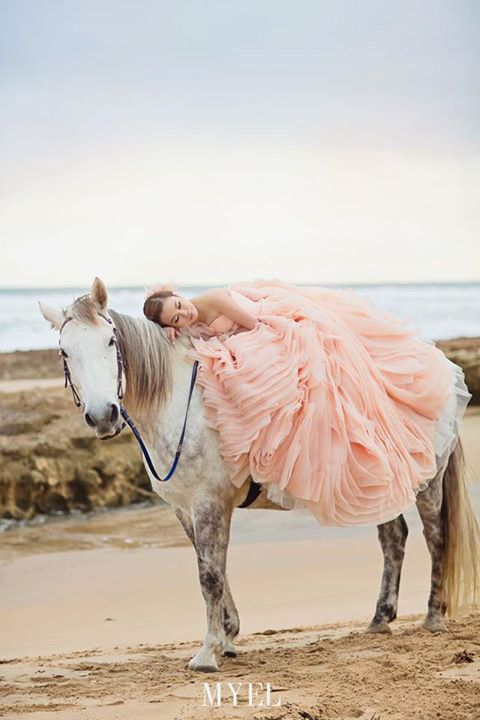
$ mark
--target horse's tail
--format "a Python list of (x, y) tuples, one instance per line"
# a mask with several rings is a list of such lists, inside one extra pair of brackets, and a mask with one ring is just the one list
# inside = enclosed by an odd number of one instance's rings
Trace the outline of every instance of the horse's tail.
[(449, 616), (452, 617), (460, 611), (476, 605), (480, 592), (480, 528), (470, 498), (465, 478), (465, 465), (462, 445), (459, 439), (454, 451), (449, 458), (443, 479), (443, 492), (442, 513), (446, 545), (443, 573), (443, 587)]

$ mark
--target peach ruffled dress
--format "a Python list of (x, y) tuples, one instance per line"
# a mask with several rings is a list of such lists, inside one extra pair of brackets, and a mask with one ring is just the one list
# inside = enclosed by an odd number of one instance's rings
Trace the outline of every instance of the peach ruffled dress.
[(444, 467), (458, 435), (458, 425), (470, 397), (463, 378), (463, 372), (429, 341), (422, 340), (405, 323), (377, 310), (353, 292), (297, 286), (275, 281), (257, 281), (229, 287), (232, 298), (259, 319), (254, 330), (246, 331), (222, 315), (209, 326), (198, 324), (191, 327), (192, 356), (201, 361), (197, 380), (202, 385), (207, 424), (218, 432), (222, 457), (229, 470), (232, 482), (239, 488), (249, 476), (267, 485), (267, 498), (285, 507), (308, 507), (322, 525), (369, 525), (390, 521), (415, 502), (416, 495)]

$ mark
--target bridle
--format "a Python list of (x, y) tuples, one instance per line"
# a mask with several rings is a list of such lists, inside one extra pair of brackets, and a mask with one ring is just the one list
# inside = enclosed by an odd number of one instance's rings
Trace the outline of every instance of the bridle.
[[(117, 397), (118, 401), (123, 400), (123, 378), (125, 370), (125, 364), (118, 341), (117, 330), (111, 319), (101, 313), (97, 314), (112, 326), (115, 348), (116, 346), (117, 366)], [(72, 380), (66, 357), (62, 350), (59, 351), (63, 361), (63, 368), (65, 383), (64, 387), (70, 386), (74, 402), (77, 407), (81, 407), (84, 405)], [(63, 329), (67, 323), (74, 319), (68, 316), (64, 321), (60, 329), (60, 334), (59, 343), (60, 345), (61, 334)], [(120, 401), (118, 406), (122, 407)], [(121, 429), (125, 428), (124, 424)]]
[[(157, 473), (147, 448), (136, 425), (121, 402), (124, 396), (123, 391), (123, 380), (125, 373), (125, 362), (121, 350), (116, 327), (111, 319), (101, 313), (97, 314), (112, 326), (114, 342), (116, 348), (117, 366), (117, 398), (121, 415), (124, 421), (116, 434), (119, 434), (127, 424), (134, 434), (140, 446), (142, 453), (149, 468), (155, 479), (161, 482), (166, 482), (172, 477), (176, 470), (182, 451), (187, 422), (188, 414), (195, 384), (199, 362), (195, 360), (193, 365), (189, 392), (184, 422), (172, 465), (164, 479)], [(66, 356), (61, 349), (60, 352), (63, 362), (63, 368), (65, 383), (65, 387), (70, 386), (74, 402), (77, 407), (84, 407), (84, 404), (72, 380)], [(62, 331), (66, 324), (74, 318), (67, 316), (60, 329), (59, 345)]]
[[(141, 451), (150, 471), (155, 479), (161, 482), (166, 482), (172, 477), (176, 470), (181, 456), (186, 429), (189, 410), (198, 370), (199, 361), (195, 360), (193, 364), (187, 404), (184, 422), (172, 465), (164, 479), (157, 473), (147, 448), (136, 425), (122, 404), (123, 396), (123, 379), (125, 375), (125, 362), (121, 350), (117, 330), (112, 320), (103, 314), (98, 313), (108, 324), (112, 326), (114, 343), (116, 347), (117, 367), (117, 398), (120, 409), (120, 413), (124, 420), (117, 434), (118, 434), (128, 425), (139, 443)], [(69, 385), (71, 389), (74, 402), (77, 407), (85, 406), (72, 381), (66, 355), (60, 350), (63, 361), (63, 367), (65, 382), (65, 389)], [(252, 504), (261, 492), (262, 485), (251, 478), (247, 495), (242, 503), (237, 507), (245, 508)], [(59, 345), (62, 331), (66, 324), (75, 318), (67, 317), (60, 328)]]

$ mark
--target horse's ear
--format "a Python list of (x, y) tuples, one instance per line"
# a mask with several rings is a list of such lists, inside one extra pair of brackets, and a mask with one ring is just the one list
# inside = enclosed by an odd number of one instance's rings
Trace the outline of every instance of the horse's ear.
[(52, 329), (60, 330), (65, 319), (63, 311), (53, 308), (39, 301), (40, 310), (43, 316), (50, 324)]
[(93, 282), (91, 289), (91, 296), (93, 300), (101, 311), (107, 311), (108, 294), (107, 289), (105, 285), (102, 280), (96, 277)]

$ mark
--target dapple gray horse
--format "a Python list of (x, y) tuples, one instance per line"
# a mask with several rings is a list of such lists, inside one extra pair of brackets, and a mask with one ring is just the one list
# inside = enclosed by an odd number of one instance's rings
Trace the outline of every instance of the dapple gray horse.
[[(168, 471), (182, 428), (193, 361), (188, 359), (189, 341), (180, 339), (172, 347), (159, 326), (143, 318), (133, 318), (107, 309), (107, 289), (97, 277), (89, 294), (81, 297), (64, 311), (40, 305), (43, 315), (60, 333), (60, 352), (68, 362), (70, 377), (87, 422), (101, 440), (116, 436), (122, 427), (119, 402), (119, 368), (116, 347), (118, 342), (125, 362), (125, 375), (120, 380), (124, 394), (124, 406), (139, 425), (157, 470), (163, 476)], [(189, 663), (190, 670), (217, 671), (220, 655), (236, 656), (233, 640), (239, 632), (239, 616), (229, 588), (226, 572), (226, 559), (232, 513), (245, 499), (249, 488), (249, 480), (239, 489), (231, 482), (220, 455), (217, 434), (205, 425), (201, 389), (196, 387), (193, 394), (181, 461), (173, 478), (165, 483), (157, 481), (148, 469), (153, 489), (172, 507), (196, 551), (200, 582), (207, 609), (207, 633), (202, 647)], [(474, 601), (479, 579), (480, 533), (464, 482), (462, 450), (458, 442), (446, 465), (417, 497), (417, 504), (431, 558), (431, 587), (424, 627), (433, 632), (445, 631), (444, 615), (448, 608), (450, 616), (464, 600)], [(390, 633), (389, 623), (396, 617), (400, 579), (408, 530), (405, 518), (401, 516), (377, 527), (384, 558), (384, 566), (380, 593), (369, 632)], [(263, 490), (251, 507), (272, 507)]]

